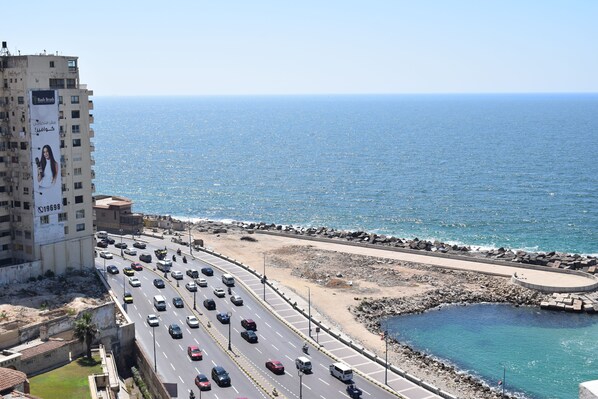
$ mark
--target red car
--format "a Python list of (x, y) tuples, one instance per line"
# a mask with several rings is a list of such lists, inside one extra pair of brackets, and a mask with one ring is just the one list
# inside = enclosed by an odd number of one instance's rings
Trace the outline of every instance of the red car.
[(199, 373), (195, 378), (195, 385), (202, 391), (207, 390), (211, 390), (211, 384), (207, 376), (203, 374)]
[(140, 263), (136, 262), (132, 262), (130, 266), (131, 266), (132, 269), (136, 271), (140, 271), (143, 270), (143, 266)]
[(276, 374), (284, 374), (284, 367), (282, 363), (280, 361), (276, 360), (268, 360), (265, 365), (266, 365), (266, 368)]
[(191, 360), (202, 360), (202, 353), (200, 349), (196, 346), (188, 346), (187, 353)]

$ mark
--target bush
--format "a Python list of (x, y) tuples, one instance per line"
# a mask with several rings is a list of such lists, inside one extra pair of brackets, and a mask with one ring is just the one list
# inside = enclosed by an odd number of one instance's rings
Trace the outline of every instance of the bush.
[(135, 383), (141, 392), (144, 399), (153, 399), (153, 398), (149, 391), (147, 386), (143, 380), (142, 379), (141, 375), (136, 367), (131, 367), (131, 369)]
[(44, 274), (45, 277), (47, 278), (51, 278), (55, 276), (55, 273), (51, 270), (47, 270)]

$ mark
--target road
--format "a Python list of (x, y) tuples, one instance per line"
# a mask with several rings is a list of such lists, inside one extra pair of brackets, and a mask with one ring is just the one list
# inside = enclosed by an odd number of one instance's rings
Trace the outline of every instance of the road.
[[(313, 373), (300, 376), (294, 364), (295, 359), (303, 354), (301, 348), (309, 332), (309, 322), (268, 286), (263, 302), (263, 285), (256, 276), (234, 264), (207, 253), (194, 251), (187, 264), (183, 264), (178, 256), (172, 270), (181, 270), (184, 277), (177, 288), (175, 279), (168, 281), (164, 289), (156, 289), (152, 283), (154, 278), (164, 276), (154, 273), (153, 264), (144, 264), (144, 270), (136, 273), (142, 282), (141, 288), (128, 287), (121, 268), (139, 257), (120, 258), (118, 249), (110, 246), (109, 250), (115, 254), (114, 260), (107, 260), (106, 264), (116, 264), (122, 274), (108, 276), (108, 282), (121, 301), (124, 289), (133, 293), (134, 303), (128, 306), (128, 314), (136, 324), (136, 336), (148, 355), (153, 355), (153, 339), (150, 327), (144, 322), (148, 313), (160, 313), (161, 323), (156, 329), (156, 355), (159, 374), (165, 382), (180, 382), (179, 393), (193, 387), (193, 379), (199, 371), (209, 376), (212, 365), (221, 364), (232, 376), (234, 394), (253, 398), (266, 397), (263, 390), (255, 384), (265, 387), (269, 391), (275, 387), (284, 397), (329, 399), (347, 397), (345, 384), (329, 374), (328, 366), (335, 361), (328, 355), (333, 355), (355, 369), (353, 382), (364, 391), (364, 398), (393, 398), (398, 397), (384, 386), (386, 369), (323, 332), (309, 339), (309, 356), (313, 365)], [(185, 322), (185, 316), (192, 314), (194, 296), (184, 288), (185, 283), (192, 280), (185, 274), (187, 268), (199, 269), (210, 265), (214, 270), (214, 276), (199, 275), (208, 281), (208, 287), (200, 288), (196, 294), (196, 315), (203, 324), (199, 329), (190, 330)], [(388, 386), (406, 398), (421, 399), (440, 398), (434, 394), (393, 373), (388, 373)], [(218, 299), (213, 293), (214, 288), (226, 288), (221, 281), (222, 271), (234, 274), (237, 283), (232, 289), (232, 294), (241, 296), (245, 303), (241, 306), (232, 305), (229, 295)], [(251, 317), (257, 324), (258, 344), (250, 344), (240, 337), (242, 329), (240, 320)], [(196, 344), (204, 351), (204, 360), (194, 363), (187, 357), (186, 346)], [(285, 375), (275, 375), (265, 368), (265, 362), (270, 359), (280, 360), (285, 366)], [(232, 351), (227, 351), (229, 327), (216, 320), (217, 312), (231, 312), (230, 332)], [(153, 296), (159, 293), (167, 298), (167, 312), (157, 312), (153, 307)], [(172, 340), (167, 331), (167, 326), (175, 321), (184, 331), (182, 340)], [(142, 237), (149, 244), (147, 250), (142, 251), (153, 255), (153, 249), (171, 244), (159, 239)], [(222, 398), (228, 388), (219, 388), (212, 382), (212, 391), (203, 393), (204, 397)], [(175, 296), (181, 296), (185, 301), (185, 309), (174, 309), (171, 299)], [(216, 311), (207, 311), (203, 306), (203, 299), (214, 298), (217, 307)], [(99, 268), (103, 268), (103, 259), (97, 258)], [(246, 373), (240, 370), (239, 363), (246, 369)], [(122, 240), (131, 246), (132, 240)], [(170, 249), (169, 256), (176, 251)]]

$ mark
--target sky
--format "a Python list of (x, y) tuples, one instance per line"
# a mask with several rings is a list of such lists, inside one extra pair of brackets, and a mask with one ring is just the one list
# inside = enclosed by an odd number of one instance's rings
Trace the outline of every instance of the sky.
[(80, 79), (98, 96), (185, 95), (253, 95), (411, 93), (523, 93), (598, 92), (598, 0), (342, 0), (295, 1), (271, 0), (112, 1), (59, 3), (42, 0), (10, 1), (3, 7), (0, 40), (7, 42), (12, 55), (48, 53), (79, 57)]

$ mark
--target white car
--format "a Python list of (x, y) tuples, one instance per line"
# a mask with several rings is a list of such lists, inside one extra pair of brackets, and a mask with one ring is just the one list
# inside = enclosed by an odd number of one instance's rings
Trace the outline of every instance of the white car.
[(113, 259), (113, 254), (107, 251), (101, 251), (100, 250), (99, 255), (102, 258), (109, 259)]
[(158, 317), (155, 314), (151, 314), (147, 316), (147, 322), (150, 327), (154, 327), (159, 325), (159, 321)]
[(137, 254), (137, 253), (135, 249), (127, 248), (125, 250), (124, 248), (124, 253), (132, 256), (136, 256)]
[(196, 286), (195, 282), (189, 282), (184, 286), (186, 287), (188, 291), (193, 292), (197, 291), (197, 284)]
[(200, 287), (207, 287), (208, 285), (208, 283), (206, 279), (204, 278), (196, 278), (195, 280), (196, 284)]
[(182, 280), (183, 278), (183, 273), (181, 271), (175, 270), (171, 272), (172, 279), (173, 278), (177, 280)]
[(199, 327), (199, 323), (198, 319), (195, 316), (191, 315), (193, 316), (188, 316), (186, 317), (186, 321), (189, 327), (192, 328), (197, 328)]
[(133, 287), (140, 287), (141, 285), (141, 281), (136, 277), (129, 277), (129, 284)]
[(213, 290), (213, 292), (216, 297), (223, 298), (226, 294), (223, 288), (217, 288)]

